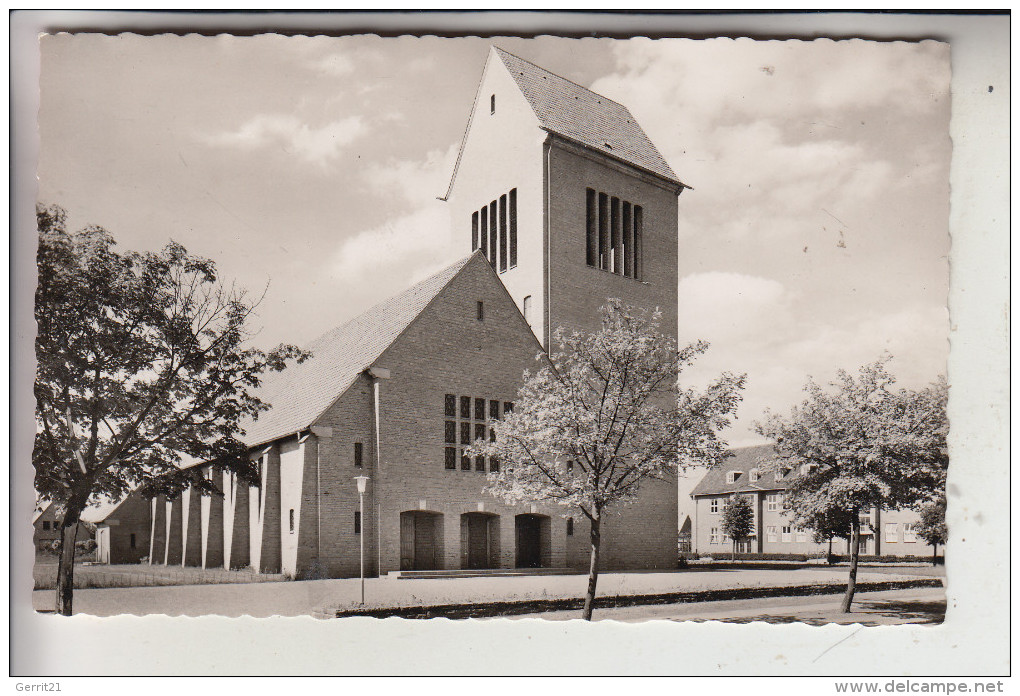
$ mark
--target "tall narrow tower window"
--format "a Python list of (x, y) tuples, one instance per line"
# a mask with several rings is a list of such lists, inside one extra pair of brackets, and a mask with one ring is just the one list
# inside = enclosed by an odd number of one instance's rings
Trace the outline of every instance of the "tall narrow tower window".
[(488, 211), (487, 207), (483, 207), (480, 211), (480, 247), (484, 254), (488, 259)]
[(593, 267), (597, 266), (597, 251), (598, 247), (597, 230), (597, 216), (596, 191), (588, 187), (586, 194), (586, 255), (587, 265)]
[(504, 193), (499, 199), (498, 206), (500, 238), (499, 239), (499, 270), (501, 273), (507, 270), (508, 235), (507, 232), (507, 197)]
[(494, 114), (496, 109), (496, 97), (493, 93), (490, 97), (490, 114)]
[(472, 253), (479, 248), (479, 214), (477, 211), (472, 214), (471, 230), (472, 228)]
[(620, 199), (612, 196), (611, 201), (610, 223), (611, 227), (610, 237), (611, 251), (611, 264), (609, 270), (617, 274), (622, 274), (621, 237)]
[(497, 228), (497, 203), (494, 199), (489, 205), (489, 218), (490, 224), (489, 247), (490, 252), (489, 257), (490, 262), (495, 269), (497, 265), (498, 235), (504, 232)]
[(644, 276), (643, 251), (643, 210), (641, 206), (634, 205), (634, 275), (637, 280), (642, 280)]
[(483, 301), (477, 301), (477, 321), (484, 321), (484, 305)]
[(517, 194), (516, 187), (509, 192), (509, 267), (513, 268), (517, 266), (518, 258), (517, 218)]
[(622, 211), (622, 219), (623, 227), (622, 232), (623, 254), (624, 263), (623, 274), (628, 277), (634, 278), (634, 247), (633, 238), (632, 207), (631, 203), (624, 201)]
[(608, 208), (608, 196), (604, 193), (599, 193), (598, 200), (599, 261), (599, 268), (603, 270), (609, 270), (609, 257), (610, 251), (609, 247)]
[(532, 296), (528, 295), (523, 298), (523, 315), (526, 321), (530, 326), (531, 320), (531, 312)]

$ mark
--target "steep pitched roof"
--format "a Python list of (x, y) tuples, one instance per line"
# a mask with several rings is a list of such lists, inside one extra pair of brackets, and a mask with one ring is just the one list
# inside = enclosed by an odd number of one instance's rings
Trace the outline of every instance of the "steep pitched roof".
[(122, 505), (135, 493), (133, 491), (121, 500), (116, 502), (106, 501), (102, 503), (90, 506), (82, 512), (81, 517), (83, 521), (95, 524), (103, 522)]
[[(721, 495), (738, 492), (775, 491), (785, 490), (793, 478), (797, 475), (796, 471), (789, 472), (783, 479), (777, 481), (773, 473), (763, 473), (757, 482), (751, 482), (749, 472), (758, 466), (758, 459), (770, 456), (773, 452), (773, 445), (767, 444), (730, 450), (733, 456), (727, 458), (717, 466), (710, 468), (690, 494), (693, 497), (701, 495)], [(732, 483), (727, 483), (727, 474), (732, 471), (739, 471), (743, 473)]]
[(676, 184), (684, 186), (627, 108), (620, 104), (497, 47), (493, 48), (521, 90), (545, 130), (596, 150), (613, 158), (621, 160)]
[(255, 421), (246, 423), (244, 441), (251, 446), (262, 444), (299, 431), (313, 424), (332, 403), (376, 360), (464, 267), (473, 256), (468, 256), (320, 337), (307, 347), (313, 356), (301, 364), (291, 365), (281, 373), (272, 373), (266, 377), (259, 391), (259, 397), (272, 406)]

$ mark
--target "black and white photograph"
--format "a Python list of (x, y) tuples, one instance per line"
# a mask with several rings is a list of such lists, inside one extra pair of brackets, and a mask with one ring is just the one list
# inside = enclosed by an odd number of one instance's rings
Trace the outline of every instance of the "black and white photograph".
[[(1009, 216), (986, 223), (980, 199), (959, 200), (988, 145), (968, 131), (989, 100), (988, 142), (1008, 145), (1008, 64), (989, 78), (966, 70), (949, 35), (739, 32), (504, 32), (444, 34), (426, 31), (152, 32), (44, 31), (36, 37), (38, 90), (29, 128), (37, 140), (26, 199), (36, 213), (12, 228), (12, 248), (29, 263), (14, 291), (31, 334), (17, 336), (22, 364), (11, 407), (24, 421), (12, 463), (12, 513), (12, 583), (30, 587), (20, 608), (40, 639), (125, 626), (155, 641), (205, 625), (227, 651), (234, 630), (293, 631), (292, 658), (217, 670), (210, 661), (122, 669), (110, 655), (94, 671), (70, 657), (37, 658), (24, 674), (446, 674), (1009, 675), (1006, 657), (943, 659), (986, 606), (971, 601), (975, 581), (1009, 604), (1007, 395), (1008, 261), (980, 256), (1003, 247)], [(330, 641), (385, 640), (387, 630), (441, 649), (469, 639), (487, 652), (535, 633), (534, 651), (570, 636), (578, 645), (655, 638), (661, 649), (702, 644), (656, 667), (547, 662), (425, 666), (422, 655), (308, 664), (312, 631)], [(1004, 214), (1009, 180), (998, 159), (980, 175), (1006, 177), (985, 193)], [(1008, 30), (1009, 15), (957, 17)], [(984, 434), (963, 422), (979, 413), (992, 430)], [(751, 657), (706, 657), (730, 647)]]

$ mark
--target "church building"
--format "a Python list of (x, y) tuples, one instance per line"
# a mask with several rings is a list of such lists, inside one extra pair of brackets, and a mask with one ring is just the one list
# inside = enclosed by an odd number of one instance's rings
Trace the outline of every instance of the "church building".
[[(543, 503), (510, 506), (482, 491), (496, 461), (464, 454), (474, 440), (489, 437), (489, 425), (511, 410), (525, 369), (535, 370), (557, 327), (592, 331), (600, 328), (600, 308), (609, 297), (663, 312), (662, 332), (677, 337), (677, 199), (684, 187), (626, 107), (497, 48), (490, 49), (445, 199), (466, 256), (447, 268), (319, 338), (308, 347), (314, 357), (265, 378), (260, 396), (273, 407), (245, 429), (263, 484), (254, 488), (206, 465), (201, 471), (222, 486), (225, 496), (201, 496), (188, 490), (175, 500), (153, 499), (148, 534), (150, 563), (253, 569), (299, 577), (357, 577), (362, 542), (369, 576), (403, 570), (525, 568), (587, 568), (589, 550), (588, 521), (576, 510)], [(604, 523), (602, 562), (606, 569), (674, 569), (677, 546), (677, 481), (646, 481), (636, 501), (609, 515)], [(362, 512), (355, 478), (368, 477)]]

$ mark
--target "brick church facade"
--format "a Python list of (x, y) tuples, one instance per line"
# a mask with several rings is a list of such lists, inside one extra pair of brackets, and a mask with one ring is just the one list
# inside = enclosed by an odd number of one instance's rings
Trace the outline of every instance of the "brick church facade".
[[(273, 407), (245, 429), (252, 459), (258, 464), (262, 485), (255, 488), (200, 463), (200, 472), (220, 484), (224, 497), (185, 492), (175, 500), (152, 499), (147, 533), (149, 562), (282, 572), (295, 577), (356, 577), (363, 539), (368, 575), (413, 569), (587, 567), (589, 547), (587, 521), (578, 511), (547, 504), (509, 506), (482, 491), (494, 462), (463, 454), (470, 442), (488, 436), (489, 424), (511, 409), (525, 369), (534, 369), (557, 327), (595, 331), (607, 297), (662, 311), (662, 331), (677, 336), (677, 202), (684, 187), (625, 107), (495, 47), (486, 63), (446, 198), (466, 257), (308, 345), (313, 358), (266, 378), (261, 396)], [(635, 502), (608, 516), (604, 524), (602, 562), (606, 569), (675, 568), (677, 529), (677, 481), (646, 482)], [(369, 478), (361, 515), (355, 476)]]

